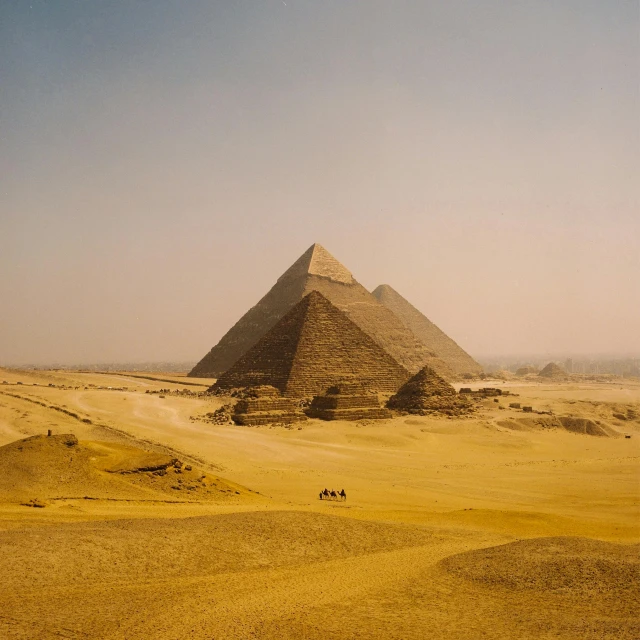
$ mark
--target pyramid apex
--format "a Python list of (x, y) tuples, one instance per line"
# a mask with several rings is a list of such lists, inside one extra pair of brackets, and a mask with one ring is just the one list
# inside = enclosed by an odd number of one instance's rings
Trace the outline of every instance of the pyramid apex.
[(329, 279), (335, 282), (339, 282), (345, 284), (353, 284), (355, 281), (350, 271), (330, 254), (323, 246), (318, 243), (314, 243), (279, 279), (309, 275), (313, 275)]

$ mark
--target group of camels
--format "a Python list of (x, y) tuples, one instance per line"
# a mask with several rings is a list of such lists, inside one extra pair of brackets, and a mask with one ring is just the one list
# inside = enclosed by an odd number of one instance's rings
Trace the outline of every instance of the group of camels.
[(340, 499), (344, 501), (346, 500), (346, 493), (343, 488), (340, 492), (337, 492), (333, 489), (329, 491), (326, 487), (322, 492), (319, 493), (319, 499), (321, 500), (325, 499), (330, 500), (336, 500)]

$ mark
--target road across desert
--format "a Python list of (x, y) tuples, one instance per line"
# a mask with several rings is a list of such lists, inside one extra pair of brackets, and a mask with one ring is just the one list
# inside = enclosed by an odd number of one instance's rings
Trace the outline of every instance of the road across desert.
[[(171, 393), (181, 389), (203, 392), (211, 381), (162, 374), (57, 372), (0, 370), (0, 464), (12, 470), (0, 479), (0, 553), (4, 576), (0, 597), (0, 637), (13, 638), (460, 638), (637, 638), (639, 606), (640, 476), (640, 385), (630, 380), (555, 383), (489, 382), (519, 395), (485, 400), (471, 417), (399, 416), (389, 420), (354, 423), (311, 420), (288, 427), (217, 425), (205, 420), (226, 399)], [(559, 415), (585, 419), (572, 431), (544, 426), (545, 413), (529, 415), (508, 407), (511, 400)], [(346, 502), (318, 500), (323, 488), (347, 490)], [(609, 436), (579, 434), (581, 424), (599, 425)], [(54, 441), (59, 434), (75, 434), (78, 444)], [(26, 445), (10, 444), (36, 434), (44, 437)], [(23, 506), (34, 499), (46, 507)]]

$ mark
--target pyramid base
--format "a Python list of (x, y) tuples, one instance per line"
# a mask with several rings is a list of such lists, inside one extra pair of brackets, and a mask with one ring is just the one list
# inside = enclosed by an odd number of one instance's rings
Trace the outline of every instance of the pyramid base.
[(312, 409), (319, 411), (333, 410), (368, 409), (380, 409), (380, 403), (376, 395), (345, 395), (328, 395), (314, 396), (312, 403)]
[(291, 424), (308, 420), (307, 416), (298, 412), (286, 412), (274, 411), (272, 412), (238, 413), (233, 415), (232, 418), (235, 423), (242, 426), (258, 426), (270, 424)]
[(436, 404), (424, 406), (410, 406), (394, 407), (399, 413), (404, 414), (420, 415), (424, 416), (431, 415), (460, 416), (467, 415), (475, 411), (475, 407), (469, 402), (464, 404), (454, 404), (438, 405)]
[(316, 418), (327, 421), (338, 420), (353, 421), (367, 419), (387, 419), (392, 417), (392, 413), (388, 409), (382, 408), (361, 408), (339, 409), (311, 409), (307, 411), (307, 415), (312, 418)]
[(235, 406), (236, 413), (241, 414), (266, 413), (281, 413), (285, 414), (292, 413), (296, 413), (298, 409), (298, 400), (287, 398), (259, 398), (255, 399), (243, 399), (237, 402)]

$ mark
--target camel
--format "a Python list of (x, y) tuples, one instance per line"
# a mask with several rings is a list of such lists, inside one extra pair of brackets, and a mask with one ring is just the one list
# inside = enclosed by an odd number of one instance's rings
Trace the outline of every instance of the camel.
[(336, 500), (340, 499), (345, 501), (347, 497), (344, 489), (337, 492), (333, 489), (329, 491), (326, 487), (324, 490), (319, 493), (319, 500), (329, 499)]

